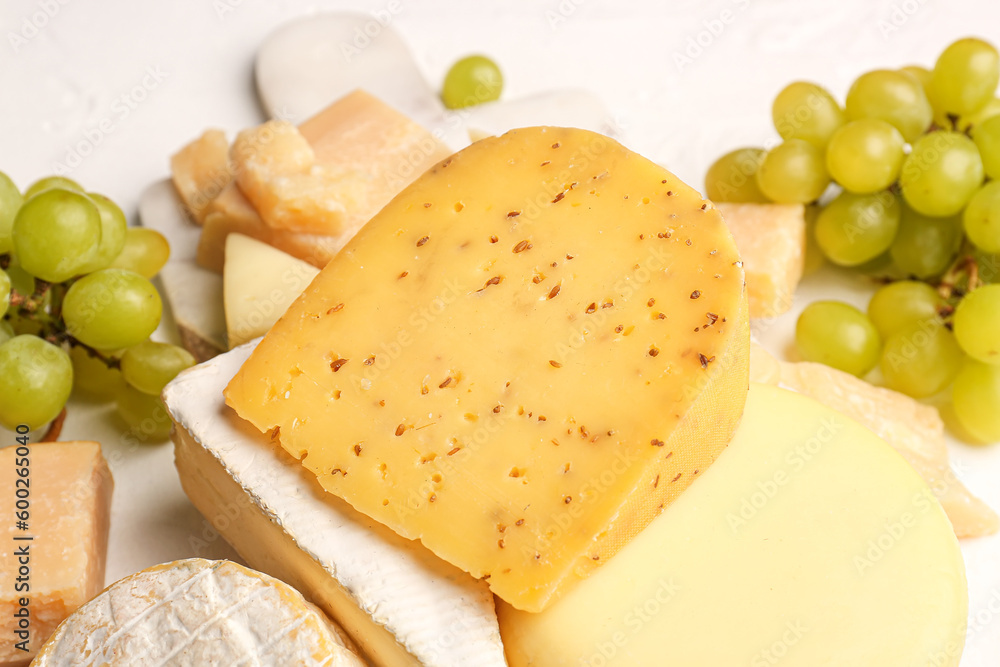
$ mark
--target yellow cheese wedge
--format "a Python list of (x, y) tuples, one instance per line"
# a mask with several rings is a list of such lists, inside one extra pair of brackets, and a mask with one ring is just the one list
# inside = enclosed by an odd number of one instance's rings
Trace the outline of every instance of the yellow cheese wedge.
[(803, 274), (806, 238), (806, 228), (803, 205), (795, 204), (716, 203), (735, 240), (743, 261), (746, 274), (750, 314), (752, 318), (772, 318), (790, 309), (795, 290)]
[(226, 258), (223, 280), (223, 291), (229, 349), (265, 334), (283, 314), (319, 271), (311, 265), (252, 238), (236, 233), (229, 235), (226, 241)]
[(198, 261), (206, 268), (221, 271), (225, 237), (232, 232), (243, 233), (275, 246), (321, 268), (356, 232), (401, 189), (452, 152), (424, 129), (399, 112), (363, 91), (355, 91), (334, 103), (296, 129), (285, 123), (270, 123), (243, 134), (235, 143), (231, 155), (238, 185), (226, 190), (209, 206), (205, 221), (206, 229), (199, 243)]
[(171, 157), (171, 172), (174, 185), (195, 222), (202, 225), (209, 205), (232, 182), (232, 174), (229, 167), (229, 145), (222, 130), (210, 129), (197, 139), (187, 145)]
[(746, 390), (749, 342), (743, 272), (734, 244), (717, 211), (667, 171), (605, 137), (583, 130), (531, 127), (479, 142), (432, 169), (385, 207), (321, 273), (270, 332), (227, 388), (227, 402), (261, 431), (274, 429), (283, 447), (316, 474), (325, 488), (405, 537), (420, 540), (443, 559), (489, 582), (493, 592), (520, 608), (539, 610), (564, 589), (611, 557), (711, 464), (739, 421)]
[(819, 363), (778, 361), (759, 345), (754, 342), (751, 353), (751, 381), (778, 385), (810, 397), (864, 425), (894, 448), (922, 476), (946, 511), (958, 538), (976, 537), (997, 532), (1000, 522), (996, 513), (968, 490), (949, 465), (943, 422), (935, 408), (921, 403), (904, 394), (870, 384), (850, 374)]
[[(0, 553), (0, 579), (7, 583), (0, 590), (0, 665), (26, 664), (64, 619), (103, 588), (113, 480), (97, 442), (60, 442), (21, 446), (13, 445), (0, 449), (0, 485), (4, 490), (0, 502), (0, 510), (5, 518)], [(19, 529), (16, 520), (25, 520), (25, 529)], [(19, 500), (25, 501), (20, 508), (15, 505)]]
[(33, 667), (54, 667), (72, 664), (99, 665), (106, 667), (156, 667), (168, 665), (313, 665), (327, 667), (365, 667), (349, 638), (296, 590), (269, 576), (230, 562), (194, 558), (151, 567), (118, 581), (74, 613), (58, 629), (39, 654)]
[(796, 667), (958, 665), (963, 650), (968, 602), (963, 559), (947, 518), (928, 487), (899, 456), (864, 427), (810, 399), (782, 389), (753, 384), (739, 429), (726, 451), (695, 484), (611, 561), (542, 614), (528, 614), (500, 602), (497, 612), (510, 667), (595, 665), (633, 667), (675, 665), (687, 667), (768, 666)]

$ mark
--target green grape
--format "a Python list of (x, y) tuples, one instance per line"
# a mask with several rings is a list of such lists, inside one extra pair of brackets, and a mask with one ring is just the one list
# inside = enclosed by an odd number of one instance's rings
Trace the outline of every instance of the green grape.
[(933, 74), (928, 68), (918, 65), (903, 66), (899, 71), (915, 79), (921, 86), (929, 103), (929, 90)]
[(18, 335), (0, 345), (0, 424), (13, 431), (19, 424), (25, 424), (31, 429), (36, 429), (55, 418), (63, 408), (71, 391), (73, 379), (72, 365), (66, 352), (60, 348), (36, 336), (28, 335)]
[(829, 92), (817, 85), (805, 82), (794, 82), (783, 89), (776, 97), (772, 106), (772, 120), (777, 131), (784, 140), (797, 139), (808, 141), (819, 149), (824, 147), (832, 135), (845, 121), (844, 112)]
[(13, 181), (4, 173), (0, 171), (0, 254), (11, 252), (13, 248), (12, 233), (13, 222), (17, 212), (23, 203), (23, 198)]
[(815, 229), (817, 243), (825, 256), (834, 263), (843, 266), (858, 266), (878, 257), (890, 248), (897, 232), (901, 214), (901, 207), (896, 197), (889, 190), (874, 194), (861, 195), (848, 192), (841, 193), (820, 212)]
[(1000, 116), (994, 116), (987, 119), (978, 127), (973, 135), (973, 139), (982, 159), (984, 170), (987, 176), (992, 179), (1000, 178)]
[(120, 269), (105, 269), (87, 275), (75, 282), (67, 291), (63, 301), (62, 314), (69, 333), (84, 344), (99, 349), (127, 348), (145, 340), (158, 326), (162, 312), (162, 303), (156, 288), (144, 277), (136, 273)]
[(980, 287), (968, 293), (957, 306), (953, 320), (953, 326), (956, 339), (967, 355), (981, 362), (1000, 366), (1000, 284), (988, 284)]
[(878, 361), (881, 344), (879, 333), (866, 315), (852, 306), (838, 301), (817, 301), (808, 305), (799, 316), (796, 326), (795, 338), (797, 347), (803, 359), (825, 364), (860, 377), (872, 369)]
[(24, 194), (26, 200), (45, 191), (53, 189), (58, 189), (67, 190), (83, 194), (84, 190), (80, 184), (73, 180), (68, 178), (57, 176), (50, 176), (38, 180), (28, 187)]
[(978, 248), (973, 248), (973, 257), (978, 267), (978, 278), (981, 283), (986, 284), (991, 284), (1000, 282), (1000, 254), (989, 253), (985, 252)]
[(116, 396), (118, 391), (124, 388), (125, 384), (122, 374), (118, 369), (109, 367), (103, 360), (90, 354), (84, 347), (72, 346), (69, 352), (74, 372), (74, 389), (85, 394), (102, 399), (109, 399)]
[(962, 210), (983, 181), (984, 175), (983, 164), (975, 144), (963, 134), (945, 131), (935, 131), (919, 139), (913, 146), (911, 152), (904, 161), (900, 177), (900, 184), (904, 198), (913, 209), (928, 216), (943, 217), (955, 215)]
[(706, 197), (717, 202), (743, 202), (764, 203), (770, 201), (758, 188), (756, 175), (766, 153), (762, 148), (742, 148), (730, 152), (719, 158), (709, 169), (706, 175)]
[(10, 300), (12, 285), (11, 279), (5, 270), (0, 269), (0, 317), (6, 314), (10, 304)]
[(114, 202), (102, 195), (94, 193), (88, 193), (87, 195), (97, 208), (101, 219), (101, 238), (95, 258), (80, 273), (88, 273), (108, 267), (112, 261), (120, 254), (125, 244), (127, 222), (124, 213)]
[(952, 333), (937, 319), (922, 321), (904, 328), (887, 338), (881, 355), (880, 366), (886, 385), (890, 388), (916, 398), (928, 397), (942, 391), (950, 384), (961, 367), (964, 356)]
[(926, 283), (915, 281), (897, 281), (883, 286), (877, 290), (870, 300), (867, 311), (870, 319), (884, 340), (901, 331), (916, 325), (940, 320), (939, 310), (945, 303), (934, 288)]
[(27, 200), (19, 210), (13, 225), (13, 238), (16, 255), (22, 268), (32, 275), (50, 282), (63, 282), (81, 273), (86, 266), (94, 260), (101, 238), (101, 216), (97, 207), (85, 195), (62, 189), (49, 189)]
[(885, 121), (871, 118), (864, 118), (849, 122), (836, 131), (829, 141), (826, 154), (826, 167), (831, 177), (847, 191), (862, 194), (877, 192), (888, 188), (898, 177), (904, 158), (904, 138), (897, 129)]
[(984, 106), (994, 96), (1000, 76), (1000, 57), (994, 47), (986, 42), (975, 38), (965, 38), (957, 41), (948, 46), (938, 59), (932, 72), (931, 91), (931, 101), (937, 110), (957, 115), (974, 112)]
[(849, 121), (865, 118), (877, 119), (887, 122), (896, 128), (907, 142), (913, 141), (926, 131), (933, 119), (933, 111), (922, 86), (919, 80), (907, 73), (889, 70), (876, 70), (862, 75), (855, 81), (847, 94), (845, 107)]
[(117, 395), (116, 407), (118, 413), (131, 428), (132, 434), (142, 441), (162, 441), (169, 437), (171, 426), (171, 421), (165, 405), (159, 397), (141, 392), (127, 384)]
[(1000, 181), (991, 181), (986, 184), (975, 193), (969, 202), (963, 214), (963, 223), (965, 232), (969, 239), (977, 248), (988, 253), (1000, 253)]
[(958, 251), (962, 241), (961, 225), (958, 217), (938, 218), (925, 216), (904, 205), (902, 209), (899, 228), (890, 250), (894, 263), (904, 274), (924, 280), (939, 276), (947, 270)]
[(124, 379), (133, 387), (142, 392), (153, 395), (159, 395), (165, 386), (183, 370), (196, 364), (194, 357), (184, 349), (170, 344), (149, 341), (145, 341), (128, 349), (122, 357), (121, 369)]
[(16, 335), (15, 331), (9, 321), (5, 320), (0, 320), (0, 344), (5, 343)]
[(980, 109), (970, 114), (964, 115), (959, 118), (958, 125), (959, 131), (970, 133), (974, 137), (980, 126), (987, 120), (1000, 114), (1000, 98), (995, 97), (990, 100)]
[(166, 263), (170, 254), (170, 246), (165, 237), (157, 231), (142, 227), (130, 227), (126, 229), (124, 246), (121, 252), (111, 263), (109, 268), (117, 268), (132, 271), (150, 279), (154, 277)]
[(968, 359), (955, 379), (952, 391), (952, 399), (955, 412), (959, 422), (971, 436), (984, 443), (1000, 441), (1000, 367)]
[(455, 63), (446, 74), (441, 94), (443, 102), (448, 109), (463, 108), (499, 99), (503, 88), (503, 76), (497, 64), (486, 56), (474, 55), (463, 58)]
[(808, 142), (800, 139), (789, 139), (768, 152), (760, 166), (757, 175), (757, 184), (766, 197), (778, 203), (809, 203), (818, 199), (829, 185), (830, 179), (825, 167), (823, 152)]

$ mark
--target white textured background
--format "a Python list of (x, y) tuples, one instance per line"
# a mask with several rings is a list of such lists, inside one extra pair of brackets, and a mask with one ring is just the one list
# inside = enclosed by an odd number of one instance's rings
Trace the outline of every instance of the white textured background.
[[(421, 70), (435, 86), (453, 60), (472, 52), (487, 53), (501, 65), (507, 81), (506, 99), (562, 86), (586, 88), (602, 96), (625, 130), (631, 147), (664, 164), (696, 187), (713, 158), (738, 145), (774, 142), (769, 110), (771, 97), (792, 79), (807, 78), (824, 84), (841, 100), (852, 79), (867, 69), (931, 63), (938, 52), (954, 38), (974, 33), (1000, 44), (1000, 4), (995, 0), (840, 0), (834, 3), (799, 0), (742, 0), (613, 2), (596, 0), (487, 1), (403, 0), (391, 23), (411, 45)], [(386, 11), (390, 0), (308, 2), (288, 0), (1, 0), (0, 5), (0, 167), (23, 186), (75, 158), (76, 146), (93, 147), (68, 174), (121, 203), (132, 220), (141, 189), (167, 174), (167, 156), (210, 124), (232, 132), (261, 120), (252, 82), (253, 54), (267, 33), (287, 19), (326, 9)], [(177, 481), (170, 444), (127, 451), (107, 407), (73, 405), (64, 437), (103, 440), (117, 480), (108, 581), (155, 563), (195, 554), (209, 557), (232, 555), (185, 499)], [(976, 617), (963, 666), (984, 667), (1000, 664), (1000, 537), (964, 545), (972, 589), (971, 612)], [(1000, 507), (1000, 450), (977, 450), (956, 444), (952, 451), (973, 491)], [(794, 315), (777, 322), (768, 335), (779, 344), (787, 339)], [(832, 292), (864, 303), (855, 283), (841, 280)], [(805, 297), (825, 294), (828, 287), (814, 279), (803, 287)]]

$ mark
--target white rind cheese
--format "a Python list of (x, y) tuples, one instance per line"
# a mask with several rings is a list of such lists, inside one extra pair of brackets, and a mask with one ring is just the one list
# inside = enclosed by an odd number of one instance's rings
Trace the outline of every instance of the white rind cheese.
[(336, 620), (358, 644), (364, 655), (378, 666), (421, 665), (428, 667), (498, 667), (506, 665), (491, 593), (485, 584), (439, 559), (417, 543), (403, 539), (320, 488), (313, 475), (224, 405), (222, 391), (255, 346), (252, 342), (183, 373), (164, 390), (164, 399), (177, 426), (175, 436), (177, 465), (186, 493), (250, 565), (295, 585)]
[(169, 665), (225, 665), (229, 667), (257, 665), (313, 665), (327, 667), (364, 667), (365, 663), (349, 649), (336, 627), (296, 591), (280, 581), (228, 561), (190, 559), (153, 567), (120, 580), (71, 615), (55, 632), (32, 664), (38, 667), (128, 665), (132, 667), (161, 667)]

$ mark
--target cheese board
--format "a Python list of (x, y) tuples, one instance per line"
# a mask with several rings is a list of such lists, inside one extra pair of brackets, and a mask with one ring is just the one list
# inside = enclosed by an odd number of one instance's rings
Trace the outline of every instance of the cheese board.
[[(525, 125), (561, 125), (586, 128), (614, 138), (665, 165), (697, 189), (711, 160), (744, 141), (769, 146), (768, 123), (761, 118), (778, 87), (795, 76), (811, 76), (837, 86), (876, 64), (933, 63), (933, 54), (972, 27), (929, 6), (911, 13), (894, 6), (872, 7), (859, 2), (840, 9), (825, 31), (773, 8), (726, 7), (670, 9), (649, 6), (644, 14), (617, 18), (637, 34), (649, 34), (645, 19), (687, 18), (662, 48), (652, 49), (667, 66), (660, 83), (648, 86), (632, 73), (619, 77), (585, 49), (565, 44), (569, 36), (581, 41), (614, 15), (611, 7), (575, 5), (517, 14), (533, 36), (548, 36), (591, 69), (588, 77), (571, 68), (556, 86), (530, 71), (530, 57), (504, 48), (501, 36), (510, 19), (479, 8), (481, 20), (492, 22), (485, 45), (492, 45), (512, 87), (502, 100), (457, 111), (445, 110), (423, 71), (442, 69), (454, 52), (425, 37), (438, 23), (465, 24), (442, 7), (411, 14), (373, 5), (366, 14), (301, 16), (266, 36), (278, 17), (275, 9), (217, 8), (222, 33), (244, 50), (232, 71), (245, 73), (256, 45), (255, 90), (264, 113), (258, 114), (252, 96), (227, 88), (213, 97), (219, 102), (160, 141), (158, 156), (104, 189), (128, 191), (118, 198), (130, 208), (137, 196), (140, 224), (162, 232), (170, 242), (173, 255), (157, 279), (176, 321), (166, 317), (156, 337), (181, 342), (203, 360), (228, 350), (222, 276), (197, 264), (200, 229), (192, 224), (172, 183), (164, 179), (168, 157), (207, 126), (224, 125), (230, 136), (267, 118), (283, 118), (298, 124), (357, 87), (364, 87), (419, 123), (451, 149)], [(192, 556), (241, 558), (222, 539), (223, 535), (244, 555), (249, 548), (204, 509), (225, 505), (225, 499), (196, 499), (191, 488), (183, 495), (168, 445), (140, 445), (120, 435), (122, 425), (107, 407), (72, 399), (65, 436), (102, 439), (117, 482), (108, 564), (108, 583), (155, 563)], [(992, 665), (1000, 651), (995, 609), (1000, 582), (1000, 540), (993, 535), (960, 541), (968, 583), (968, 630), (962, 666)], [(795, 322), (807, 303), (833, 298), (864, 309), (876, 286), (868, 277), (827, 265), (803, 278), (786, 313), (751, 320), (754, 339), (776, 358), (796, 363)], [(454, 664), (503, 663), (495, 617), (483, 610), (482, 592), (457, 596), (477, 609), (461, 622), (428, 614), (422, 621), (484, 638), (481, 644), (448, 645)], [(955, 476), (988, 506), (1000, 507), (995, 480), (1000, 471), (1000, 452), (961, 441), (948, 430), (947, 446)], [(739, 53), (769, 63), (785, 60), (736, 109), (717, 86), (747, 86), (726, 58)], [(850, 57), (832, 73), (819, 55), (838, 39), (850, 45)], [(82, 177), (99, 168), (118, 141), (112, 132), (104, 149), (72, 175)], [(178, 444), (177, 467), (191, 469), (198, 447)], [(347, 52), (353, 59), (351, 68), (323, 67)], [(953, 424), (945, 396), (929, 400)], [(204, 85), (188, 70), (180, 88), (187, 90)], [(323, 491), (298, 485), (293, 495), (308, 499)], [(390, 627), (390, 632), (411, 656), (416, 647)], [(155, 526), (163, 528), (154, 540), (136, 540)], [(344, 603), (314, 601), (326, 610), (346, 608)], [(145, 468), (162, 472), (148, 482), (138, 474)], [(317, 595), (315, 582), (290, 582)], [(249, 565), (268, 571), (268, 555)], [(292, 511), (271, 502), (264, 513)], [(634, 41), (621, 35), (609, 38), (624, 47)], [(95, 116), (67, 121), (86, 128)], [(407, 658), (399, 655), (376, 660), (387, 665)], [(991, 7), (969, 3), (970, 11), (993, 12)], [(163, 90), (176, 100), (169, 73)], [(452, 664), (424, 656), (421, 664)], [(67, 162), (55, 147), (53, 164)], [(859, 21), (869, 29), (858, 32), (849, 27)], [(681, 103), (682, 91), (699, 103)], [(124, 137), (139, 131), (123, 123)], [(933, 46), (923, 41), (934, 25)], [(347, 629), (355, 640), (367, 632)], [(435, 657), (441, 647), (424, 643)], [(469, 630), (468, 618), (484, 620)], [(283, 572), (285, 580), (305, 575)], [(530, 641), (548, 641), (543, 632)], [(369, 656), (379, 648), (361, 647)], [(411, 632), (421, 632), (414, 618)]]

